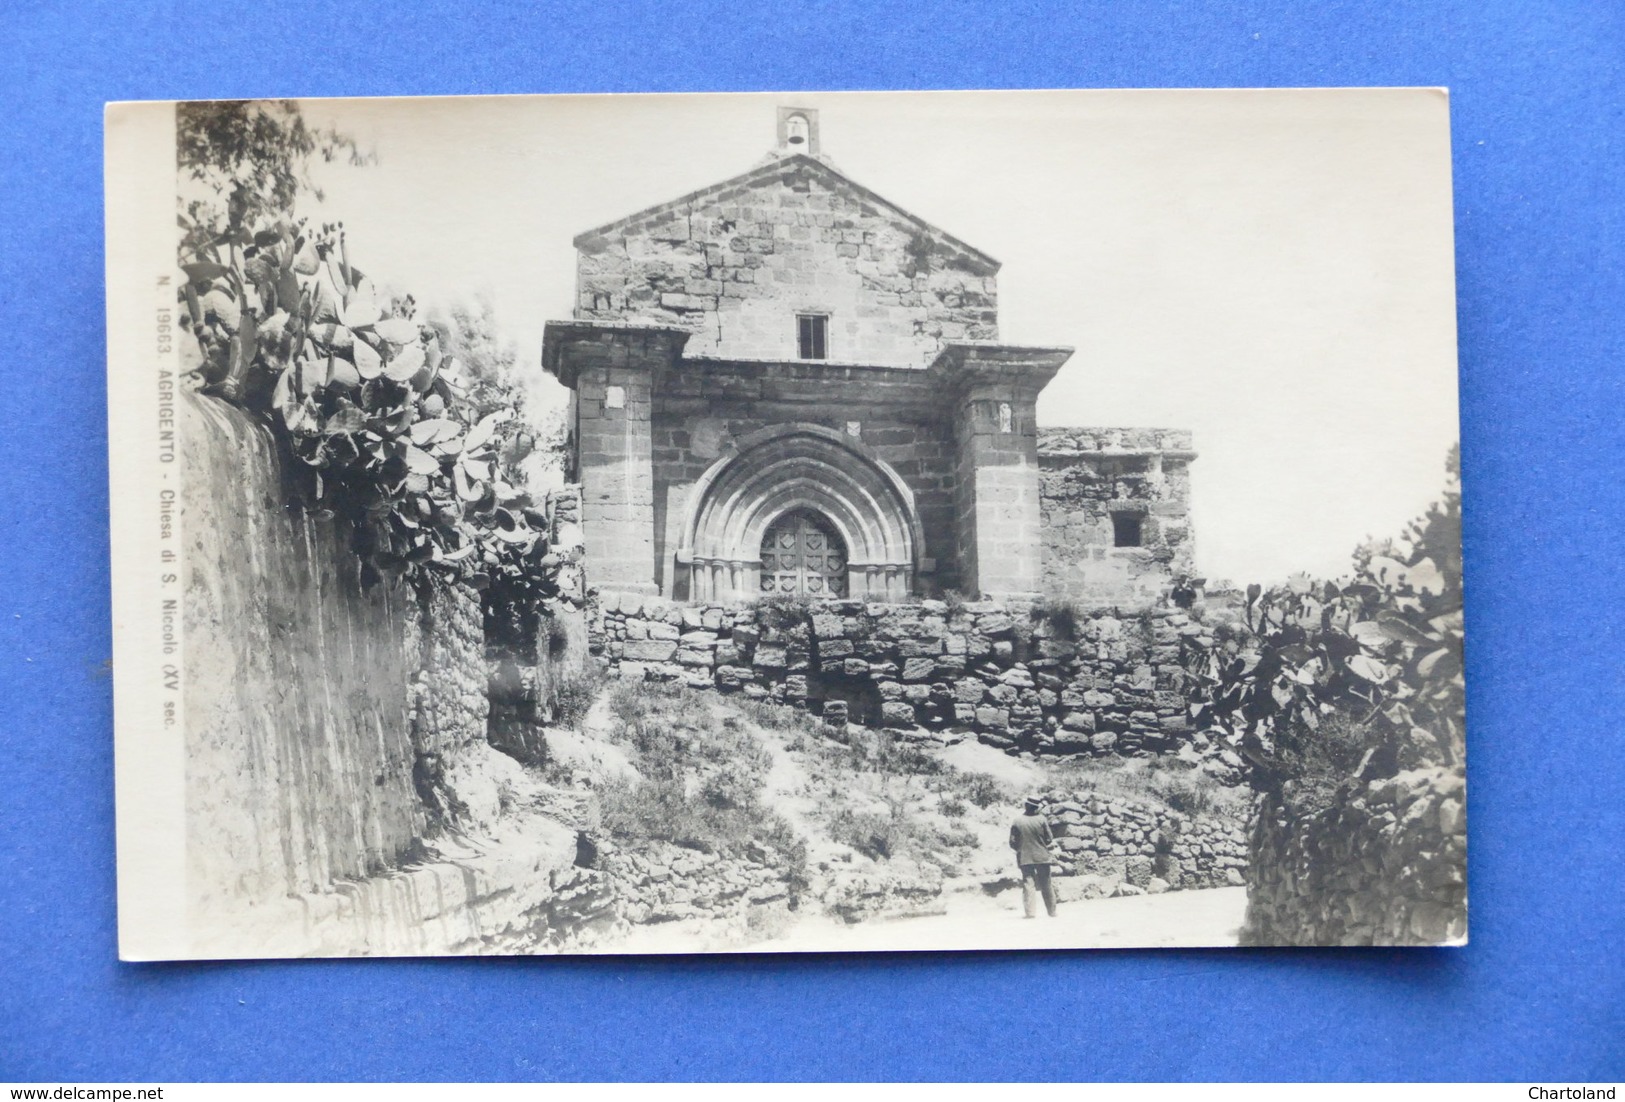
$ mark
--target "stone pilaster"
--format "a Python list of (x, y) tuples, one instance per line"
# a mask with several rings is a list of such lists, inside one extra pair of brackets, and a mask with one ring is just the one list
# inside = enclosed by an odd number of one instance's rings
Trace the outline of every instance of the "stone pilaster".
[(654, 497), (651, 434), (652, 401), (656, 380), (678, 357), (689, 334), (667, 328), (583, 322), (557, 322), (547, 325), (543, 354), (544, 367), (576, 392), (572, 427), (579, 470), (583, 540), (588, 584), (603, 590), (652, 594), (657, 592), (654, 532)]
[(1042, 541), (1035, 400), (1072, 351), (1064, 348), (1030, 348), (967, 342), (948, 345), (931, 367), (951, 397), (957, 465), (955, 493), (956, 539), (961, 585), (974, 596), (1029, 600), (1039, 594)]

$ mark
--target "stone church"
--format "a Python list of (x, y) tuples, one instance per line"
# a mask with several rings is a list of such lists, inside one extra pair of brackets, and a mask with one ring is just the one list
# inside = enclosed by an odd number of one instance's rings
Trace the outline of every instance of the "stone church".
[(1146, 607), (1162, 600), (1177, 577), (1193, 573), (1188, 468), (1194, 456), (1187, 431), (1037, 427), (1037, 397), (1071, 358), (1072, 349), (1004, 343), (998, 328), (998, 260), (845, 177), (822, 153), (817, 111), (779, 107), (775, 147), (758, 168), (578, 235), (575, 316), (545, 327), (543, 366), (571, 390), (571, 479), (580, 482), (587, 582), (602, 591), (659, 595), (681, 601), (724, 603), (780, 595), (898, 602), (956, 591), (968, 598), (1026, 600), (1045, 595), (1097, 606)]

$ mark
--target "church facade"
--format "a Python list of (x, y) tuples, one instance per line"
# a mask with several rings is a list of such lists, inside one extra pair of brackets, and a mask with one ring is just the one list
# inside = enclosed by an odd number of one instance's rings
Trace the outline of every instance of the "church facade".
[(690, 602), (730, 603), (777, 595), (896, 602), (956, 591), (968, 597), (1023, 600), (1050, 594), (1099, 605), (1145, 606), (1161, 600), (1177, 577), (1192, 573), (1189, 511), (1190, 434), (1170, 430), (1042, 429), (1036, 423), (1037, 396), (1071, 358), (1072, 349), (1005, 343), (999, 338), (997, 261), (845, 177), (821, 153), (817, 112), (780, 107), (776, 148), (763, 164), (744, 174), (578, 235), (575, 315), (545, 327), (543, 367), (571, 389), (571, 478), (581, 484), (587, 581), (602, 591), (653, 594)]

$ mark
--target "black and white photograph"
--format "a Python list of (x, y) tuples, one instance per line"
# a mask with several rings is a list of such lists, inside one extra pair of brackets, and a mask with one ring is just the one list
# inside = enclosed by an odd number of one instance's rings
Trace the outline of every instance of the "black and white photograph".
[(123, 103), (107, 109), (108, 289), (120, 952), (125, 959), (1465, 944), (1467, 931), (1462, 563), (1448, 96), (1441, 89), (599, 95)]

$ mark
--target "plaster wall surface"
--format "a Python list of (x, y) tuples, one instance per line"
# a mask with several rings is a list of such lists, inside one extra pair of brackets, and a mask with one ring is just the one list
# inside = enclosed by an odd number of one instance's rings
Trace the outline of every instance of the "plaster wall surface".
[[(280, 455), (270, 430), (253, 414), (216, 399), (183, 390), (178, 401), (185, 573), (187, 874), (191, 927), (199, 954), (468, 951), (510, 891), (484, 858), (417, 865), (436, 799), (448, 776), (472, 773), (465, 758), (487, 759), (487, 677), (482, 610), (477, 592), (459, 585), (360, 584), (360, 564), (343, 521), (288, 505)], [(551, 907), (546, 876), (528, 906)]]

